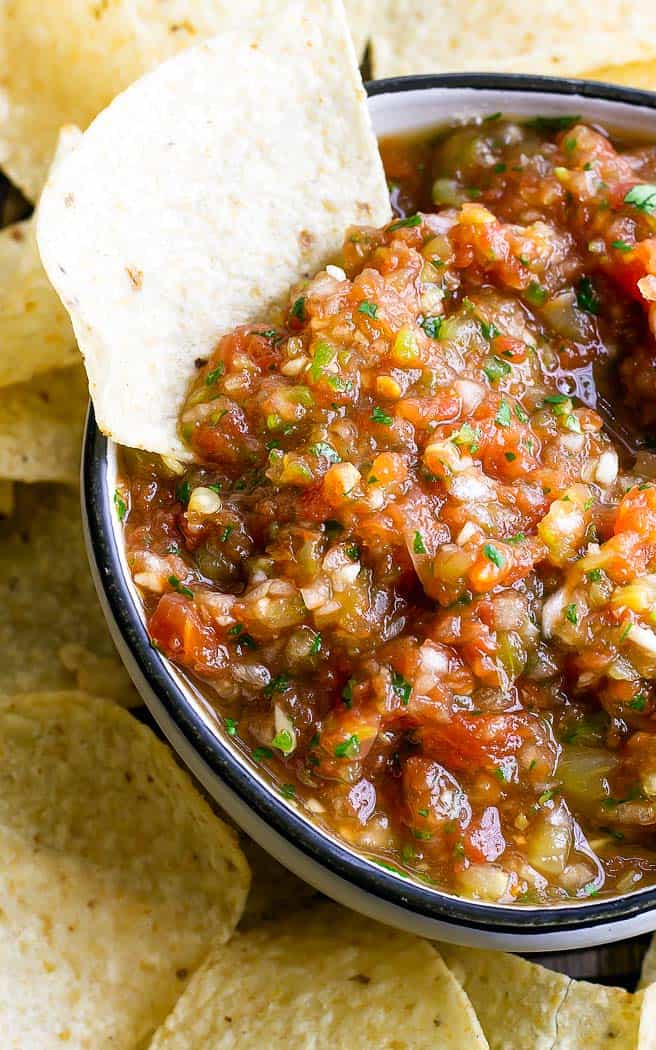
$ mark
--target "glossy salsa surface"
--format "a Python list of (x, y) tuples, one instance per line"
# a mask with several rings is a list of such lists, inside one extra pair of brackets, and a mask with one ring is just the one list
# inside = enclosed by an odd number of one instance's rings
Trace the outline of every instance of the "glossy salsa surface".
[(380, 143), (396, 217), (385, 229), (350, 228), (337, 264), (291, 289), (288, 306), (265, 323), (228, 333), (199, 367), (180, 417), (180, 435), (197, 460), (191, 465), (123, 449), (116, 509), (124, 525), (129, 567), (143, 598), (152, 642), (199, 684), (229, 732), (269, 772), (282, 795), (377, 861), (459, 895), (490, 902), (557, 903), (625, 892), (656, 882), (656, 464), (648, 445), (656, 413), (656, 148), (615, 143), (606, 131), (563, 118), (520, 124), (495, 113), (473, 125)]

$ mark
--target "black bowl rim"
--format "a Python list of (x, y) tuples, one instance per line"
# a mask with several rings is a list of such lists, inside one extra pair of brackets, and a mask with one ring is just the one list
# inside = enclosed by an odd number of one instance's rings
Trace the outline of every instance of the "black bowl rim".
[[(145, 626), (126, 581), (112, 523), (113, 506), (107, 483), (107, 438), (99, 431), (90, 405), (85, 432), (82, 462), (82, 483), (89, 538), (101, 584), (113, 618), (138, 667), (171, 720), (211, 770), (244, 803), (296, 849), (334, 875), (370, 895), (427, 921), (450, 924), (458, 928), (530, 939), (534, 936), (579, 931), (629, 920), (656, 907), (656, 887), (597, 902), (540, 908), (477, 903), (405, 880), (382, 867), (369, 862), (323, 835), (311, 820), (298, 813), (236, 761), (229, 748), (219, 740), (193, 707), (170, 673), (166, 659), (151, 646)], [(469, 88), (529, 94), (541, 93), (624, 103), (656, 111), (656, 93), (597, 82), (518, 74), (453, 73), (389, 78), (367, 83), (368, 96), (437, 88), (450, 89)]]

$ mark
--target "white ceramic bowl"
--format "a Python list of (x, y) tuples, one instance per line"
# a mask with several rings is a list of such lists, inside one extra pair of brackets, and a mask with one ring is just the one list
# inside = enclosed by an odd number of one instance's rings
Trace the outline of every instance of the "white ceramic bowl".
[[(141, 696), (167, 738), (208, 792), (252, 838), (290, 870), (335, 900), (376, 919), (434, 939), (527, 952), (580, 948), (612, 941), (656, 929), (656, 887), (639, 890), (627, 896), (547, 908), (496, 905), (464, 899), (393, 872), (312, 823), (293, 801), (285, 800), (259, 769), (222, 729), (211, 708), (168, 661), (150, 645), (139, 600), (125, 562), (121, 531), (113, 506), (116, 472), (116, 447), (99, 433), (90, 409), (86, 430), (82, 476), (87, 545), (96, 584), (115, 642)], [(519, 117), (573, 115), (645, 138), (656, 138), (656, 94), (605, 85), (548, 78), (473, 74), (400, 78), (368, 84), (371, 115), (378, 135), (433, 127), (497, 112)]]

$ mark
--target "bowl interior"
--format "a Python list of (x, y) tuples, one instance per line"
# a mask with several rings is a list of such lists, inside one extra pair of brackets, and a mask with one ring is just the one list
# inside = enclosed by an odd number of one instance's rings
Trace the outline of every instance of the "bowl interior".
[[(423, 915), (473, 927), (525, 932), (561, 929), (574, 930), (623, 920), (642, 913), (656, 903), (656, 890), (638, 890), (625, 897), (542, 908), (468, 901), (396, 872), (318, 826), (291, 801), (284, 799), (249, 756), (225, 733), (210, 704), (177, 669), (145, 643), (141, 603), (126, 565), (121, 526), (112, 510), (117, 470), (116, 445), (98, 434), (91, 414), (85, 448), (84, 495), (91, 536), (91, 552), (107, 605), (143, 676), (161, 697), (195, 747), (203, 749), (205, 759), (253, 807), (284, 836), (324, 866), (371, 893)], [(544, 78), (480, 76), (417, 77), (375, 82), (369, 86), (369, 104), (376, 135), (422, 130), (500, 112), (517, 117), (580, 115), (583, 119), (646, 138), (656, 136), (656, 95), (639, 91)], [(107, 568), (100, 561), (109, 559), (114, 592), (107, 602)], [(126, 634), (127, 623), (141, 625), (137, 633)], [(95, 533), (103, 535), (103, 553), (99, 554)]]

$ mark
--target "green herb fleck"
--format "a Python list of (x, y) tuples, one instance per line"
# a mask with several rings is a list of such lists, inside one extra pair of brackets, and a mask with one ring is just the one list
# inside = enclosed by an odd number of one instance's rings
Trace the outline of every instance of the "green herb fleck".
[(486, 543), (483, 547), (484, 556), (495, 565), (499, 569), (503, 568), (505, 564), (505, 559), (502, 553), (492, 544)]
[(318, 458), (322, 457), (332, 464), (341, 463), (341, 458), (333, 447), (328, 442), (318, 442), (310, 446), (310, 452)]
[(176, 486), (175, 494), (177, 500), (185, 504), (189, 502), (191, 491), (191, 486), (188, 480), (186, 479)]
[(495, 383), (501, 378), (510, 374), (512, 370), (510, 365), (500, 357), (495, 355), (486, 359), (483, 365), (483, 370), (490, 382)]
[(277, 693), (282, 693), (288, 690), (291, 685), (291, 680), (287, 674), (280, 674), (275, 677), (267, 686), (264, 691), (265, 696), (270, 697)]
[(576, 603), (572, 603), (566, 606), (565, 613), (565, 619), (570, 623), (574, 625), (578, 625), (578, 612)]
[(290, 800), (296, 798), (296, 787), (292, 784), (282, 784), (280, 787), (280, 792), (285, 799)]
[(416, 227), (421, 225), (422, 219), (419, 214), (416, 214), (397, 220), (391, 223), (388, 227), (388, 232), (393, 232), (401, 228)]
[(576, 296), (578, 305), (581, 309), (594, 314), (598, 314), (600, 305), (600, 300), (590, 277), (586, 275), (582, 277), (578, 285)]
[(170, 575), (168, 578), (168, 582), (172, 589), (183, 596), (193, 599), (194, 595), (192, 590), (182, 584), (179, 578), (175, 575)]
[(325, 340), (319, 340), (313, 352), (312, 363), (309, 370), (311, 378), (315, 382), (319, 380), (324, 371), (326, 366), (332, 362), (336, 355), (336, 349), (329, 343)]
[(295, 742), (292, 733), (288, 730), (283, 730), (276, 734), (272, 740), (272, 747), (276, 748), (286, 755), (292, 753), (295, 748)]
[(509, 427), (511, 424), (511, 415), (510, 408), (506, 400), (502, 399), (498, 410), (493, 421), (499, 426), (504, 427)]
[(215, 385), (219, 378), (223, 376), (225, 372), (225, 365), (222, 361), (219, 365), (208, 373), (205, 379), (206, 386), (210, 386)]
[(351, 710), (353, 698), (353, 689), (356, 684), (356, 679), (350, 678), (347, 682), (342, 691), (341, 696), (344, 703), (347, 708)]
[(389, 427), (393, 422), (393, 418), (389, 415), (379, 406), (375, 406), (370, 417), (372, 421)]
[(652, 184), (641, 184), (633, 187), (624, 197), (624, 203), (633, 205), (638, 209), (647, 214), (652, 214), (656, 213), (656, 185)]
[(231, 534), (234, 530), (234, 525), (227, 525), (224, 529), (221, 535), (221, 542), (225, 543), (229, 538)]
[(225, 718), (224, 722), (226, 731), (228, 735), (233, 736), (237, 734), (238, 723), (235, 719), (229, 718)]
[(526, 291), (526, 296), (533, 305), (543, 305), (546, 301), (548, 297), (548, 291), (537, 282), (533, 280)]
[(351, 734), (346, 740), (335, 746), (334, 751), (334, 757), (339, 758), (355, 759), (360, 752), (360, 742), (357, 734)]
[(127, 503), (122, 497), (118, 489), (116, 489), (114, 493), (113, 501), (119, 521), (122, 522), (127, 514)]
[(646, 703), (646, 698), (643, 693), (639, 693), (633, 697), (628, 706), (633, 710), (641, 712), (645, 709)]
[(611, 247), (623, 253), (627, 253), (633, 250), (634, 247), (635, 246), (623, 240), (616, 240), (611, 243)]
[(550, 789), (539, 795), (538, 802), (541, 806), (552, 800), (555, 794), (555, 789)]
[(391, 682), (394, 693), (400, 698), (401, 702), (404, 706), (408, 705), (412, 690), (412, 684), (405, 679), (400, 673), (393, 671), (391, 677)]
[(274, 755), (273, 751), (268, 747), (258, 747), (253, 750), (252, 755), (253, 759), (257, 762), (259, 762), (265, 759), (272, 759)]
[(302, 323), (304, 323), (306, 319), (306, 311), (305, 307), (306, 303), (306, 297), (302, 296), (295, 300), (291, 308), (291, 315)]
[(429, 316), (422, 319), (421, 326), (428, 337), (435, 340), (439, 339), (444, 319), (440, 316)]
[(375, 319), (377, 315), (378, 305), (368, 300), (364, 300), (359, 303), (358, 308), (357, 307), (358, 312), (373, 319)]
[(422, 535), (419, 531), (415, 531), (414, 535), (413, 544), (413, 549), (414, 553), (419, 554), (425, 554), (427, 553), (426, 549)]

